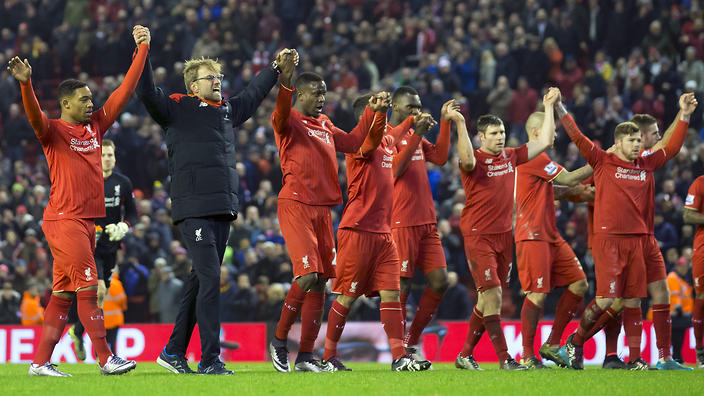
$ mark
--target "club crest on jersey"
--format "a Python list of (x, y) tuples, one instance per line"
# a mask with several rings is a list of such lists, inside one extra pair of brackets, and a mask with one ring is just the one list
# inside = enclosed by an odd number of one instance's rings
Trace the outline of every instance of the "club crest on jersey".
[(95, 132), (92, 129), (89, 123), (87, 126), (86, 124), (86, 128), (91, 135), (92, 136), (94, 137), (95, 136)]
[(401, 272), (407, 272), (408, 270), (408, 260), (404, 260), (401, 264)]
[(493, 162), (493, 158), (488, 158), (485, 160), (485, 164), (491, 164)]
[(114, 190), (114, 194), (115, 196), (119, 196), (120, 194), (120, 185), (118, 184), (119, 185), (115, 185)]
[(685, 205), (693, 205), (694, 203), (694, 195), (692, 194), (688, 194), (685, 201)]
[(356, 288), (358, 283), (356, 280), (355, 282), (351, 282), (349, 292), (352, 293), (356, 293)]
[(549, 164), (544, 167), (544, 169), (547, 174), (551, 176), (555, 174), (558, 171), (558, 167), (555, 163), (551, 161)]

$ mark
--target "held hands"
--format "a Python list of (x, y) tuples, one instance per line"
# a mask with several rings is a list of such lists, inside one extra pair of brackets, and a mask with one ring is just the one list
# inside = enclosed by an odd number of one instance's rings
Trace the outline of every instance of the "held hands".
[(450, 117), (453, 112), (455, 112), (459, 113), (460, 106), (456, 103), (455, 99), (451, 99), (443, 104), (441, 111), (441, 120), (447, 120), (456, 121), (451, 118)]
[(560, 92), (558, 88), (552, 87), (551, 87), (545, 95), (544, 94), (543, 101), (545, 108), (554, 106), (557, 103), (559, 103), (558, 100), (560, 97)]
[(129, 228), (125, 222), (120, 222), (116, 224), (109, 224), (105, 227), (105, 231), (109, 236), (109, 241), (119, 241), (123, 239), (127, 232), (128, 232)]
[(369, 100), (368, 106), (375, 112), (383, 113), (387, 112), (391, 105), (391, 97), (389, 93), (383, 91), (373, 95)]
[(140, 25), (135, 25), (133, 29), (133, 37), (137, 46), (143, 43), (149, 45), (151, 40), (150, 32), (148, 28)]
[(418, 115), (414, 116), (414, 121), (415, 131), (414, 133), (419, 136), (423, 136), (433, 127), (438, 123), (433, 119), (431, 115), (427, 113), (423, 113)]
[(685, 116), (689, 116), (693, 113), (697, 106), (698, 102), (695, 97), (694, 93), (687, 93), (680, 96), (679, 100), (679, 104), (680, 108)]
[(21, 82), (25, 82), (31, 77), (32, 69), (27, 59), (25, 59), (22, 62), (19, 57), (15, 56), (8, 63), (7, 69), (14, 78)]
[(285, 48), (279, 52), (275, 60), (276, 64), (280, 67), (282, 75), (292, 75), (295, 68), (299, 63), (299, 56), (298, 52), (294, 49)]

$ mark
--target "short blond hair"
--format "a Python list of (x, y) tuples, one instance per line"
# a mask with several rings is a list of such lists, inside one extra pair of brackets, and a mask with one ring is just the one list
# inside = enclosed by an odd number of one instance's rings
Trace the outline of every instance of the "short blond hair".
[(542, 128), (543, 123), (545, 118), (545, 112), (533, 112), (528, 118), (526, 122), (525, 128), (529, 136), (533, 128), (538, 128), (538, 129)]
[(222, 66), (217, 59), (214, 59), (202, 57), (199, 59), (191, 59), (186, 61), (184, 67), (183, 73), (186, 90), (188, 94), (194, 93), (191, 91), (190, 84), (195, 81), (198, 77), (198, 70), (201, 66), (205, 66), (211, 69), (216, 73), (221, 74)]
[(617, 125), (614, 132), (614, 139), (619, 140), (626, 136), (629, 136), (640, 132), (638, 125), (630, 121), (626, 121), (628, 122), (623, 122)]

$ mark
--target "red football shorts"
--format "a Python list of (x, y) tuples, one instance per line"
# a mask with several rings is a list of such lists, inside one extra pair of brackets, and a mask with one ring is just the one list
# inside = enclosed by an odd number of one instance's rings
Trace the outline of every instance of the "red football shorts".
[(416, 268), (421, 269), (426, 275), (434, 270), (446, 268), (445, 255), (435, 223), (415, 226), (396, 228), (392, 229), (392, 235), (397, 247), (400, 263), (400, 273), (402, 278), (412, 278)]
[(66, 219), (64, 220), (43, 220), (42, 228), (54, 259), (53, 266), (53, 280), (52, 291), (61, 291), (74, 292), (79, 289), (98, 285), (98, 278), (96, 266), (94, 259), (95, 241), (95, 226), (93, 219)]
[(586, 278), (580, 263), (573, 251), (563, 238), (555, 242), (532, 240), (517, 241), (516, 245), (518, 272), (522, 288), (526, 291), (538, 293), (547, 293), (553, 288), (565, 286)]
[(338, 252), (336, 264), (336, 278), (334, 282), (333, 293), (340, 294), (355, 298), (364, 295), (371, 296), (382, 290), (400, 290), (400, 276), (397, 250), (391, 234), (360, 231), (349, 229), (338, 229)]
[(514, 244), (512, 231), (500, 234), (472, 235), (464, 235), (465, 251), (468, 258), (469, 267), (478, 291), (482, 292), (496, 287), (507, 286), (510, 281), (510, 274), (512, 265), (513, 251), (513, 244)]
[(335, 246), (330, 207), (309, 205), (291, 199), (279, 199), (277, 212), (281, 231), (286, 243), (293, 266), (293, 273), (295, 278), (311, 273), (318, 273), (321, 278), (335, 278), (335, 269), (332, 264), (335, 257)]
[(698, 294), (704, 293), (704, 251), (695, 249), (693, 253), (692, 260), (692, 271), (695, 293)]
[(650, 235), (617, 235), (595, 234), (592, 252), (595, 264), (595, 273), (597, 285), (596, 296), (616, 298), (620, 297), (629, 298), (642, 298), (647, 296), (646, 270), (643, 251)]
[(662, 254), (657, 241), (654, 235), (649, 235), (644, 244), (644, 248), (643, 252), (646, 269), (646, 283), (649, 284), (656, 281), (664, 280), (667, 278), (666, 267)]

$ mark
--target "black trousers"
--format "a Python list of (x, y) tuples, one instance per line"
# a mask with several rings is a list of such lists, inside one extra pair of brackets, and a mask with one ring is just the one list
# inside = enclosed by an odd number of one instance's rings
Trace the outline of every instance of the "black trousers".
[(672, 319), (671, 338), (673, 350), (673, 358), (681, 362), (683, 361), (682, 353), (682, 349), (687, 330), (691, 327), (691, 315), (674, 315)]
[[(104, 280), (107, 289), (109, 289), (113, 270), (116, 263), (116, 252), (103, 252), (96, 249), (94, 257), (99, 280)], [(78, 318), (77, 309), (77, 303), (75, 300), (72, 304), (69, 314), (69, 318), (73, 321), (75, 321), (75, 327), (74, 332), (79, 338), (83, 335), (85, 330), (82, 324)], [(114, 346), (108, 342), (112, 348)], [(110, 350), (114, 352), (114, 348)]]
[(201, 367), (207, 367), (218, 359), (220, 354), (219, 339), (220, 326), (219, 313), (219, 302), (220, 268), (223, 258), (229, 234), (231, 220), (209, 218), (188, 218), (178, 224), (179, 229), (184, 238), (189, 256), (192, 262), (192, 269), (185, 284), (179, 310), (173, 330), (166, 348), (167, 353), (184, 356), (196, 323), (198, 323), (201, 341)]

